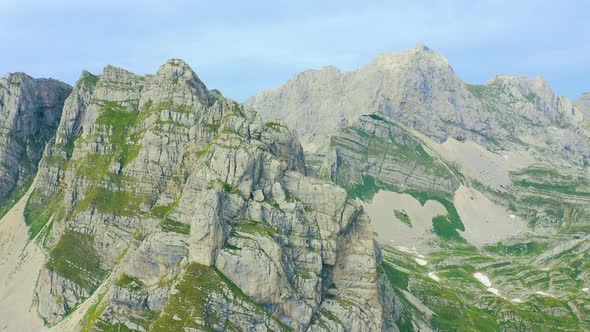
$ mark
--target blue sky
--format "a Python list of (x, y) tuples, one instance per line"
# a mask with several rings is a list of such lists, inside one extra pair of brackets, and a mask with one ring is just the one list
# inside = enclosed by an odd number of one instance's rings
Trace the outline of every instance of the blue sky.
[(482, 83), (496, 74), (544, 76), (557, 93), (576, 99), (581, 92), (590, 91), (590, 1), (542, 1), (522, 0), (500, 1), (338, 1), (324, 0), (274, 1), (94, 0), (1, 0), (0, 5), (0, 73), (23, 71), (37, 77), (52, 77), (74, 84), (83, 69), (99, 74), (107, 63), (123, 67), (140, 74), (153, 73), (168, 58), (181, 58), (189, 63), (209, 88), (218, 88), (226, 95), (241, 101), (263, 89), (273, 88), (300, 71), (333, 64), (343, 70), (353, 70), (367, 63), (379, 53), (406, 49), (421, 41), (446, 56), (460, 77), (471, 83)]

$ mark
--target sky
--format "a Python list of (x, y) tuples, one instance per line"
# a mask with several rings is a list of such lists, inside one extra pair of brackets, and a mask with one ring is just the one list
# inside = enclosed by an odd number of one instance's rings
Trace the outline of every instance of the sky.
[(208, 88), (217, 88), (227, 96), (242, 101), (265, 89), (271, 89), (283, 83), (300, 71), (333, 65), (344, 71), (354, 70), (368, 63), (379, 53), (401, 51), (421, 42), (444, 55), (462, 79), (471, 83), (483, 83), (497, 74), (545, 77), (557, 94), (577, 99), (582, 92), (590, 91), (590, 1), (578, 0), (542, 1), (525, 0), (469, 1), (458, 0), (436, 1), (366, 1), (330, 0), (267, 1), (109, 0), (0, 0), (0, 74), (21, 71), (36, 77), (50, 77), (74, 84), (84, 69), (99, 75), (107, 64), (125, 68), (139, 74), (153, 73), (169, 58), (180, 58), (188, 62)]

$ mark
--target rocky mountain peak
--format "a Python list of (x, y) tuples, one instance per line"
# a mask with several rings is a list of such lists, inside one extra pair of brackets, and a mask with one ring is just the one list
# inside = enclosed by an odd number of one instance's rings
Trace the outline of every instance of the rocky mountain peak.
[(191, 96), (196, 97), (203, 103), (207, 103), (209, 92), (207, 88), (190, 66), (185, 61), (178, 59), (170, 59), (163, 64), (158, 70), (155, 76), (151, 77), (150, 80), (151, 89), (163, 89), (170, 90), (169, 92), (173, 94), (180, 94), (185, 97)]
[[(61, 120), (53, 122), (55, 139), (38, 151), (39, 171), (25, 206), (30, 238), (42, 238), (47, 261), (36, 265), (35, 286), (36, 309), (46, 324), (67, 324), (55, 326), (54, 331), (70, 331), (123, 328), (146, 330), (227, 330), (229, 326), (241, 330), (301, 330), (318, 331), (328, 323), (332, 330), (356, 330), (360, 326), (379, 331), (383, 323), (376, 269), (378, 258), (370, 224), (360, 205), (348, 197), (345, 190), (326, 181), (304, 176), (303, 149), (289, 128), (278, 122), (263, 123), (259, 117), (216, 91), (209, 92), (190, 67), (182, 61), (173, 59), (165, 63), (154, 76), (143, 77), (113, 66), (107, 66), (100, 76), (85, 71), (65, 103)], [(101, 310), (89, 321), (84, 305), (95, 301)], [(5, 156), (21, 156), (28, 147), (18, 146), (7, 153), (0, 152), (0, 161)], [(0, 189), (10, 190), (18, 175), (3, 187), (4, 170), (0, 167)], [(15, 158), (8, 166), (32, 164)], [(78, 322), (63, 318), (76, 316), (80, 312)], [(0, 86), (0, 102), (5, 91)], [(194, 291), (204, 293), (195, 298)], [(45, 154), (39, 163), (40, 151)]]
[(136, 76), (135, 74), (122, 68), (116, 67), (117, 66), (107, 65), (103, 70), (103, 74), (102, 76), (103, 80), (112, 81), (126, 81), (134, 79)]
[(71, 87), (64, 83), (51, 79), (36, 79), (23, 73), (9, 73), (0, 79), (0, 161), (0, 212), (1, 216), (24, 193), (23, 189), (32, 179), (36, 171), (37, 164), (48, 140), (54, 135), (61, 116), (64, 101), (71, 91)]
[(185, 61), (178, 59), (170, 59), (165, 62), (157, 71), (156, 76), (157, 76), (172, 80), (193, 81), (197, 81), (202, 84), (203, 84), (197, 76), (193, 70)]
[(590, 92), (585, 92), (584, 94), (583, 92), (578, 100), (578, 101), (582, 101), (589, 102), (590, 104)]
[(447, 59), (441, 54), (430, 48), (424, 44), (418, 43), (413, 47), (400, 52), (389, 52), (378, 55), (371, 63), (371, 65), (385, 69), (400, 69), (413, 70), (416, 68), (437, 68), (450, 69), (452, 71)]
[(31, 78), (31, 77), (21, 72), (16, 72), (14, 73), (6, 73), (2, 79), (2, 81), (13, 83), (11, 82), (21, 82), (25, 79), (27, 78)]

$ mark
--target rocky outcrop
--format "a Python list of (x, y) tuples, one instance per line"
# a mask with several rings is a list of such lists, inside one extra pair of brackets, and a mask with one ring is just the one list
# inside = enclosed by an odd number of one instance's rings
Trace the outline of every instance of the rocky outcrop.
[(0, 161), (0, 215), (2, 215), (25, 193), (35, 174), (38, 163), (48, 140), (52, 138), (59, 123), (64, 102), (71, 90), (67, 84), (51, 79), (35, 79), (23, 73), (6, 74), (0, 81)]
[(387, 189), (399, 192), (410, 190), (421, 192), (426, 192), (448, 198), (452, 198), (460, 183), (461, 174), (449, 165), (439, 155), (425, 147), (424, 143), (405, 128), (392, 122), (377, 114), (360, 117), (353, 126), (336, 131), (332, 137), (320, 173), (334, 182), (349, 190), (352, 195), (367, 200), (379, 189)]
[(57, 324), (92, 294), (94, 303), (88, 312), (79, 313), (78, 329), (126, 328), (139, 331), (179, 329), (248, 330), (381, 330), (384, 325), (376, 269), (378, 257), (369, 220), (359, 204), (349, 198), (345, 190), (324, 180), (306, 177), (303, 150), (292, 132), (280, 123), (263, 123), (259, 116), (215, 91), (209, 91), (187, 64), (179, 60), (170, 60), (152, 76), (141, 77), (119, 68), (108, 66), (100, 77), (84, 72), (66, 102), (56, 138), (48, 147), (41, 163), (35, 189), (27, 204), (30, 224), (35, 226), (47, 248), (49, 258), (37, 283), (38, 311), (49, 324)]
[(583, 93), (580, 97), (575, 103), (575, 105), (579, 111), (583, 112), (584, 118), (588, 121), (590, 121), (590, 92), (586, 92), (588, 93)]
[[(581, 128), (583, 116), (566, 97), (557, 97), (544, 79), (537, 77), (531, 79), (519, 77), (498, 76), (483, 85), (467, 84), (457, 77), (448, 62), (443, 56), (422, 44), (400, 53), (386, 53), (377, 57), (369, 64), (353, 72), (341, 73), (334, 67), (326, 67), (320, 70), (306, 71), (295, 76), (285, 84), (273, 90), (263, 92), (246, 101), (245, 105), (259, 110), (265, 120), (283, 120), (291, 127), (296, 128), (305, 149), (312, 152), (321, 151), (330, 144), (329, 138), (337, 129), (349, 127), (362, 115), (378, 113), (395, 122), (401, 123), (426, 135), (435, 141), (442, 142), (451, 137), (460, 141), (471, 140), (491, 149), (499, 149), (515, 143), (531, 145), (540, 150), (550, 150), (581, 162), (588, 159), (588, 133)], [(550, 140), (545, 140), (547, 126), (555, 131)]]

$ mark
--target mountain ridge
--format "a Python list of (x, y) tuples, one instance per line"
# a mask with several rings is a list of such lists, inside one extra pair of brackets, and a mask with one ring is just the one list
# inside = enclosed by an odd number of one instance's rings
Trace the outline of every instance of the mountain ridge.
[[(207, 87), (185, 61), (170, 58), (152, 75), (139, 76), (122, 68), (107, 66), (99, 76), (84, 71), (63, 102), (57, 123), (35, 166), (36, 181), (30, 186), (22, 181), (15, 186), (27, 195), (10, 212), (11, 222), (0, 225), (8, 236), (0, 244), (0, 253), (23, 248), (28, 255), (0, 262), (0, 295), (18, 288), (40, 316), (38, 323), (57, 331), (271, 330), (342, 331), (367, 330), (376, 331), (474, 329), (492, 331), (502, 328), (532, 330), (544, 327), (565, 330), (585, 329), (589, 316), (587, 247), (590, 187), (588, 163), (589, 136), (576, 107), (566, 98), (555, 96), (545, 80), (496, 76), (484, 85), (469, 85), (457, 77), (445, 57), (421, 44), (405, 52), (384, 54), (356, 72), (344, 73), (331, 66), (297, 75), (288, 84), (242, 105)], [(14, 276), (21, 263), (27, 267), (26, 287), (17, 288)], [(32, 319), (16, 313), (13, 321)], [(302, 130), (303, 147), (295, 132)], [(5, 99), (0, 79), (0, 102)], [(1, 111), (15, 111), (3, 103)], [(0, 298), (0, 308), (9, 304)]]
[[(143, 77), (109, 65), (100, 76), (84, 71), (66, 101), (56, 136), (46, 147), (33, 188), (24, 208), (24, 218), (29, 227), (29, 237), (48, 254), (35, 287), (36, 309), (45, 322), (55, 329), (87, 330), (120, 329), (146, 330), (189, 329), (249, 329), (284, 330), (354, 329), (364, 326), (377, 331), (392, 318), (382, 316), (382, 306), (393, 306), (382, 301), (378, 284), (381, 278), (376, 268), (378, 257), (369, 221), (359, 204), (348, 198), (344, 190), (326, 181), (305, 177), (302, 148), (290, 130), (279, 124), (264, 124), (257, 115), (217, 92), (208, 90), (186, 63), (173, 59), (162, 65), (155, 75)], [(194, 302), (186, 310), (174, 303)]]
[[(496, 76), (484, 85), (470, 85), (457, 77), (445, 58), (437, 52), (419, 45), (399, 53), (387, 53), (376, 57), (372, 62), (354, 71), (337, 75), (338, 71), (313, 71), (295, 75), (294, 79), (273, 90), (267, 90), (245, 101), (245, 105), (259, 110), (263, 118), (285, 120), (288, 125), (297, 129), (304, 146), (312, 152), (320, 151), (326, 145), (324, 137), (328, 136), (336, 129), (348, 126), (362, 114), (381, 113), (423, 132), (435, 140), (442, 142), (449, 136), (461, 140), (470, 139), (489, 146), (491, 142), (485, 142), (491, 134), (507, 140), (514, 132), (501, 129), (509, 126), (496, 111), (508, 112), (509, 108), (518, 110), (520, 126), (526, 125), (527, 121), (545, 121), (559, 125), (564, 124), (578, 126), (582, 121), (581, 115), (575, 112), (573, 104), (565, 97), (556, 97), (544, 79), (540, 78), (527, 79)], [(512, 96), (510, 100), (481, 100), (481, 92), (501, 89), (508, 91)], [(322, 84), (323, 80), (330, 80), (330, 85)], [(491, 108), (490, 102), (500, 105)], [(315, 120), (307, 123), (308, 116)], [(316, 142), (324, 141), (319, 147)], [(305, 115), (297, 119), (298, 114)], [(532, 112), (539, 112), (542, 117)], [(306, 75), (311, 77), (306, 81)]]

